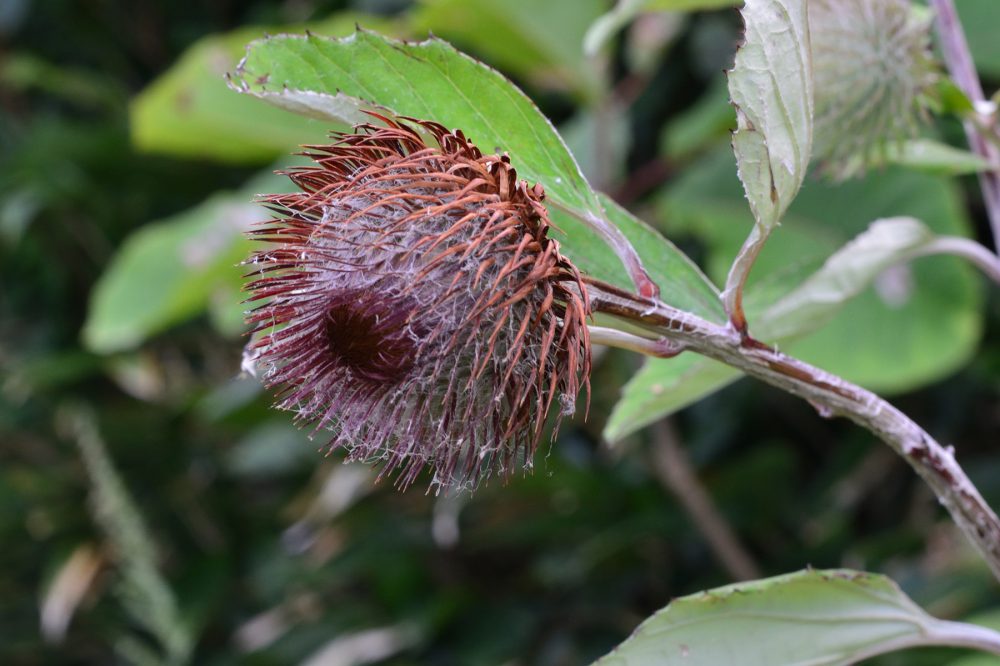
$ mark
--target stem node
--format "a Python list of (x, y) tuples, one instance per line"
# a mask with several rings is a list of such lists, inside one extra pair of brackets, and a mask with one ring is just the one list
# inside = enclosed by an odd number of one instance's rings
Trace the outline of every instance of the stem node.
[[(882, 440), (911, 465), (930, 487), (961, 530), (976, 547), (996, 577), (1000, 580), (1000, 519), (985, 501), (955, 459), (952, 447), (944, 447), (896, 408), (873, 393), (734, 331), (731, 325), (718, 325), (660, 302), (651, 305), (649, 300), (592, 279), (586, 279), (593, 311), (611, 315), (687, 349), (728, 365), (807, 401), (824, 417), (843, 416), (863, 427)], [(651, 340), (612, 329), (602, 329), (615, 334), (603, 336), (612, 345), (619, 336), (644, 342), (625, 347), (645, 353), (659, 347), (659, 340)]]

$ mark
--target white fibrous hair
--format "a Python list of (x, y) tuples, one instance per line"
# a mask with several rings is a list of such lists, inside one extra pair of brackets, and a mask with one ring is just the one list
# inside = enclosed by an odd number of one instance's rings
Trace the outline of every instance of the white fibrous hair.
[(507, 478), (517, 468), (529, 468), (550, 408), (556, 419), (571, 413), (581, 386), (586, 386), (590, 367), (586, 291), (576, 270), (547, 235), (550, 227), (541, 188), (519, 181), (506, 156), (485, 156), (461, 135), (430, 122), (384, 120), (387, 126), (361, 125), (329, 146), (308, 147), (315, 165), (287, 172), (301, 191), (263, 198), (276, 217), (250, 233), (268, 245), (251, 257), (250, 300), (263, 302), (247, 315), (255, 330), (249, 347), (266, 384), (277, 389), (276, 406), (295, 412), (298, 421), (332, 433), (329, 447), (347, 450), (347, 458), (380, 464), (383, 474), (398, 472), (397, 484), (408, 487), (425, 466), (433, 470), (432, 484), (466, 488), (495, 473)]

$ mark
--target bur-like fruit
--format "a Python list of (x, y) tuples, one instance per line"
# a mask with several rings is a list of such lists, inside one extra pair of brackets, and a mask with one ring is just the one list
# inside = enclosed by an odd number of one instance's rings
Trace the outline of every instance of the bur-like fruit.
[(550, 411), (558, 418), (573, 413), (581, 386), (589, 388), (590, 352), (586, 321), (589, 311), (585, 287), (576, 268), (560, 254), (558, 243), (549, 237), (550, 225), (541, 187), (519, 179), (507, 156), (485, 155), (458, 131), (450, 132), (434, 122), (378, 118), (386, 125), (363, 124), (349, 134), (336, 134), (331, 145), (306, 147), (314, 165), (285, 172), (301, 191), (261, 198), (275, 217), (249, 233), (265, 245), (249, 258), (252, 337), (246, 354), (276, 393), (276, 407), (295, 412), (297, 421), (330, 432), (330, 449), (345, 449), (348, 459), (376, 463), (403, 488), (412, 484), (424, 467), (433, 470), (432, 484), (450, 487), (473, 487), (484, 478), (530, 467)]
[(813, 153), (822, 162), (827, 173), (839, 180), (857, 174), (895, 144), (915, 134), (938, 75), (938, 68), (931, 51), (930, 15), (907, 0), (809, 0), (809, 14), (815, 109)]

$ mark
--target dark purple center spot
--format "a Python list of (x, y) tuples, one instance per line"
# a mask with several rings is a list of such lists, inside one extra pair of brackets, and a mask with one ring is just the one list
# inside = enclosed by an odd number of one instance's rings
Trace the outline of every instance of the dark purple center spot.
[(325, 331), (330, 353), (359, 379), (376, 383), (393, 383), (403, 380), (413, 367), (418, 346), (408, 333), (407, 323), (414, 310), (413, 305), (404, 299), (394, 299), (386, 295), (355, 292), (341, 295), (330, 304), (326, 314)]

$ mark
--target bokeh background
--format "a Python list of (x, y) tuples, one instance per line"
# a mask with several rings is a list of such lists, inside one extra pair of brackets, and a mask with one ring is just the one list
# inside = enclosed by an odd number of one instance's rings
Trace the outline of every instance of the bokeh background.
[[(288, 185), (271, 173), (298, 144), (319, 140), (330, 129), (229, 91), (224, 80), (252, 38), (285, 30), (348, 35), (356, 24), (403, 38), (439, 35), (502, 71), (526, 90), (563, 133), (591, 181), (668, 235), (718, 280), (750, 225), (727, 142), (732, 120), (722, 72), (731, 62), (741, 23), (734, 9), (642, 16), (590, 57), (581, 48), (588, 26), (611, 6), (600, 0), (431, 0), (123, 2), (108, 0), (3, 0), (0, 4), (0, 664), (198, 663), (203, 664), (584, 664), (605, 653), (669, 599), (751, 575), (772, 575), (804, 568), (845, 566), (890, 574), (918, 603), (939, 616), (996, 622), (1000, 590), (909, 468), (867, 434), (845, 423), (821, 420), (809, 405), (748, 380), (739, 381), (647, 429), (618, 424), (613, 445), (602, 435), (622, 388), (643, 362), (626, 352), (600, 354), (589, 421), (573, 420), (537, 460), (534, 473), (464, 495), (436, 496), (420, 483), (402, 495), (363, 467), (343, 466), (273, 409), (253, 379), (241, 377), (240, 260), (249, 250), (239, 231), (263, 215), (250, 198)], [(955, 260), (930, 259), (884, 276), (821, 333), (800, 342), (798, 354), (883, 392), (941, 440), (951, 444), (991, 505), (1000, 506), (1000, 301), (997, 290)], [(974, 179), (889, 167), (838, 187), (814, 176), (755, 273), (755, 297), (786, 292), (836, 248), (880, 215), (912, 213), (940, 231), (969, 234), (991, 244)], [(1000, 6), (992, 0), (958, 0), (987, 89), (1000, 85)], [(964, 658), (960, 651), (940, 650), (884, 658), (880, 663), (941, 664)], [(963, 140), (957, 121), (941, 120), (927, 132), (960, 147)], [(707, 535), (721, 525), (736, 538), (720, 548)]]

